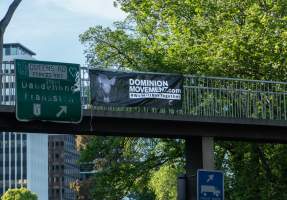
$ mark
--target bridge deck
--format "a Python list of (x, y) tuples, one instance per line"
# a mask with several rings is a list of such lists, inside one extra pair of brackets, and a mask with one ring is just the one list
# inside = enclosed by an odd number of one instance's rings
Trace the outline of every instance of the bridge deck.
[(84, 114), (82, 122), (79, 124), (75, 124), (67, 123), (67, 124), (48, 122), (35, 121), (31, 122), (20, 122), (15, 119), (15, 106), (0, 106), (0, 131), (19, 132), (49, 133), (68, 134), (82, 134), (105, 135), (140, 137), (160, 137), (183, 138), (194, 136), (208, 136), (228, 140), (232, 139), (245, 140), (254, 140), (264, 142), (279, 142), (283, 143), (287, 142), (287, 127), (285, 124), (271, 125), (264, 124), (259, 121), (257, 122), (253, 120), (248, 123), (241, 121), (243, 122), (238, 123), (230, 121), (228, 122), (224, 120), (218, 121), (210, 119), (205, 120), (193, 118), (188, 119), (172, 118), (157, 116), (152, 117), (143, 115), (136, 115), (132, 113), (119, 114), (115, 115), (114, 112), (104, 111), (100, 111), (94, 112), (92, 118), (90, 110), (84, 110)]

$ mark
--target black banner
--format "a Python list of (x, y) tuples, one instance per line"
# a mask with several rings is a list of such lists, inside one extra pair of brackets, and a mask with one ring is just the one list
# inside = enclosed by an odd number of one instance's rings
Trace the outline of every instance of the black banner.
[(157, 107), (169, 107), (180, 108), (182, 104), (182, 97), (183, 91), (182, 87), (183, 83), (183, 77), (180, 75), (148, 73), (140, 73), (116, 71), (112, 71), (93, 69), (90, 72), (91, 90), (92, 104), (97, 106), (116, 106), (123, 107), (121, 106), (130, 107), (136, 106)]

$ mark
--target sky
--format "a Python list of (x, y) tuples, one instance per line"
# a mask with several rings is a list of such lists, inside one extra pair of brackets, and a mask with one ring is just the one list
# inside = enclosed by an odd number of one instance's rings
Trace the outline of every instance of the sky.
[[(113, 0), (22, 0), (5, 32), (4, 39), (4, 43), (13, 43), (17, 42), (22, 44), (36, 53), (35, 59), (40, 60), (62, 62), (85, 64), (84, 47), (79, 41), (79, 35), (85, 31), (90, 27), (97, 25), (107, 26), (112, 27), (113, 22), (123, 20), (126, 15), (120, 8), (115, 8), (113, 5)], [(12, 0), (0, 0), (0, 19), (4, 16)]]

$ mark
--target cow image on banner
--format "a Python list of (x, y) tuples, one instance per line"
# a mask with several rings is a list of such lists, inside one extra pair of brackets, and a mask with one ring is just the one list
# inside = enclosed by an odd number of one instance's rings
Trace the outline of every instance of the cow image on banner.
[(110, 101), (110, 95), (112, 87), (113, 85), (114, 87), (115, 81), (115, 77), (114, 77), (110, 79), (105, 75), (104, 74), (100, 74), (97, 78), (97, 82), (98, 82), (100, 87), (98, 88), (100, 88), (99, 92), (102, 92), (103, 100), (104, 103), (109, 103)]
[(91, 90), (92, 104), (96, 106), (107, 106), (130, 107), (138, 106), (155, 107), (164, 107), (181, 108), (182, 102), (182, 90), (183, 78), (181, 75), (173, 74), (145, 73), (141, 73), (117, 71), (112, 71), (96, 69), (90, 69)]

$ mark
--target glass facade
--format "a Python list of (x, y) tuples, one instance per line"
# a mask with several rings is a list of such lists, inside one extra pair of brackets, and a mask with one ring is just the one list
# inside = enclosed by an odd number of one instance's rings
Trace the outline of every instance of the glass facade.
[[(0, 132), (0, 195), (2, 195), (7, 189), (12, 188), (27, 187), (27, 135), (24, 133)], [(8, 105), (13, 105), (15, 101), (15, 81), (14, 77), (10, 76), (2, 76), (1, 87), (1, 104)], [(4, 63), (1, 68), (1, 72), (5, 74), (10, 74), (14, 72), (14, 64), (10, 63)], [(18, 52), (17, 48), (13, 47), (4, 48), (4, 55), (16, 55)]]
[(27, 145), (26, 147), (27, 141), (27, 134), (23, 133), (2, 132), (0, 135), (0, 195), (5, 191), (10, 188), (14, 188), (25, 187), (27, 186)]

